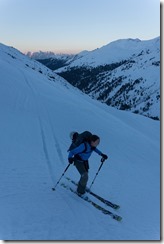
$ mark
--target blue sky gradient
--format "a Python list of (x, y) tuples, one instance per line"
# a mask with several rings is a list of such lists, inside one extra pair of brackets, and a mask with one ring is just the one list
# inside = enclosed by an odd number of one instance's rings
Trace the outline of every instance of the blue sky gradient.
[(57, 53), (76, 53), (85, 50), (92, 50), (107, 44), (112, 41), (125, 38), (138, 38), (142, 40), (146, 40), (154, 38), (160, 35), (160, 1), (156, 0), (72, 0), (0, 0), (0, 25), (1, 35), (0, 42), (8, 45), (13, 46), (23, 52), (32, 51), (53, 51)]

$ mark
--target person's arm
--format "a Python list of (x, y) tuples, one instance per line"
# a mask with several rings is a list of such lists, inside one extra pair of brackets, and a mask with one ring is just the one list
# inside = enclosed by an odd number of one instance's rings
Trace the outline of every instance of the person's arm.
[(108, 157), (108, 156), (102, 153), (99, 149), (95, 148), (94, 151), (101, 156), (103, 157), (101, 158), (105, 160), (104, 161), (109, 158)]
[(102, 153), (99, 149), (95, 148), (94, 151), (101, 156), (102, 154)]

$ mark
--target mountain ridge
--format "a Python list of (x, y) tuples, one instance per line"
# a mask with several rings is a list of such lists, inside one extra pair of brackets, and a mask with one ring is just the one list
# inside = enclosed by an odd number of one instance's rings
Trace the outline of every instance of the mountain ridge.
[(67, 56), (67, 60), (63, 57), (37, 60), (52, 69), (56, 73), (64, 78), (71, 84), (90, 96), (91, 97), (118, 109), (125, 110), (140, 114), (156, 120), (160, 120), (160, 37), (157, 37), (150, 40), (144, 40), (128, 38), (129, 39), (121, 39), (114, 41), (92, 51), (83, 51), (77, 55)]

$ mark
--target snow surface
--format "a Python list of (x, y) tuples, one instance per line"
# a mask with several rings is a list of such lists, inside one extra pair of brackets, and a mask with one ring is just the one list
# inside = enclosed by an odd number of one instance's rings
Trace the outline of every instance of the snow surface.
[(160, 49), (160, 37), (156, 37), (156, 38), (150, 40), (144, 41), (142, 41), (138, 39), (122, 39), (114, 41), (100, 48), (98, 48), (92, 51), (90, 51), (80, 58), (72, 62), (69, 66), (63, 67), (58, 69), (58, 72), (63, 72), (69, 68), (74, 67), (82, 66), (97, 67), (97, 66), (109, 64), (118, 62), (132, 58), (137, 55), (140, 55), (142, 51), (143, 52), (150, 52), (149, 47), (151, 50), (151, 55), (154, 57), (159, 56), (157, 53), (157, 49), (161, 50)]
[[(93, 100), (72, 87), (56, 75), (50, 79), (51, 71), (40, 64), (26, 57), (16, 50), (0, 44), (0, 51), (0, 133), (0, 162), (1, 166), (0, 177), (0, 239), (5, 240), (160, 240), (160, 123), (151, 119), (124, 111), (119, 111)], [(110, 209), (123, 217), (122, 222), (118, 222), (100, 212), (77, 196), (58, 185), (55, 193), (51, 189), (60, 177), (67, 165), (67, 149), (70, 143), (69, 132), (76, 130), (80, 132), (87, 130), (99, 135), (101, 139), (100, 149), (110, 157), (104, 164), (93, 186), (92, 190), (116, 203), (120, 204), (121, 208), (117, 211)], [(93, 154), (90, 160), (90, 170), (88, 186), (90, 184), (100, 164), (100, 158), (97, 154)], [(80, 175), (72, 164), (66, 174), (77, 181)], [(60, 182), (68, 182), (63, 178)]]

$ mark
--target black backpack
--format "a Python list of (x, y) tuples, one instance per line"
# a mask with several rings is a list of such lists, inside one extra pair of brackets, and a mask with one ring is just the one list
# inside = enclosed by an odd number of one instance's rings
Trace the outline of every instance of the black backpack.
[[(92, 133), (88, 131), (85, 131), (81, 133), (76, 132), (72, 132), (71, 131), (70, 136), (72, 140), (72, 142), (68, 150), (69, 151), (70, 151), (77, 147), (81, 144), (87, 142), (89, 142), (92, 135)], [(86, 148), (86, 144), (85, 143), (85, 148), (83, 152), (85, 152)]]

